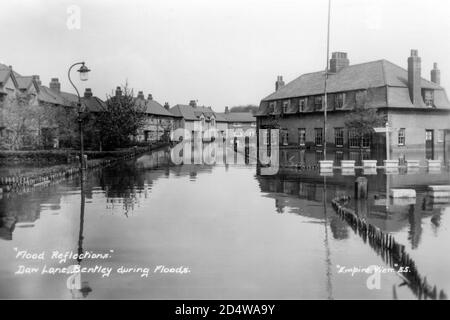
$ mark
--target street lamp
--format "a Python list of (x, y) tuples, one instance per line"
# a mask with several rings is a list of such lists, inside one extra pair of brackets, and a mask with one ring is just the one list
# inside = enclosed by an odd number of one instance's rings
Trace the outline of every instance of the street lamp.
[(79, 62), (72, 64), (68, 71), (68, 76), (69, 80), (76, 92), (78, 97), (78, 105), (77, 103), (78, 111), (78, 121), (79, 125), (80, 143), (80, 165), (81, 179), (83, 179), (83, 172), (85, 168), (84, 158), (84, 154), (83, 123), (82, 115), (84, 111), (84, 108), (82, 108), (81, 98), (78, 90), (72, 81), (70, 75), (72, 68), (78, 65), (81, 65), (79, 69), (76, 71), (80, 73), (80, 81), (84, 81), (88, 80), (88, 73), (91, 71), (86, 66), (84, 62)]

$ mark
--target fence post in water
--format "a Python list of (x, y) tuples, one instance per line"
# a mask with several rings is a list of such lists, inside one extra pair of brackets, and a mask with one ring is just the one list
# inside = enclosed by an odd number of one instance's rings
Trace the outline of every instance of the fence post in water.
[(355, 182), (355, 199), (367, 199), (368, 195), (368, 189), (367, 178), (365, 177), (358, 177)]

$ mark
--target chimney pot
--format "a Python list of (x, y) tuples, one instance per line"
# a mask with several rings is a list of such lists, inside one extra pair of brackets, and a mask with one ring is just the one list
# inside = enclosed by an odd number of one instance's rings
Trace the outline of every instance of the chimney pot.
[(120, 86), (119, 86), (117, 87), (116, 88), (116, 93), (115, 91), (116, 96), (121, 96), (122, 95), (122, 91)]
[(228, 114), (229, 112), (229, 108), (227, 105), (225, 108), (225, 114)]
[(148, 94), (148, 100), (151, 100), (149, 101), (153, 100), (152, 94)]
[(343, 69), (344, 68), (349, 66), (349, 60), (346, 52), (333, 52), (330, 61), (329, 72), (332, 73), (336, 73)]
[(284, 80), (283, 82), (283, 77), (281, 76), (277, 76), (277, 80), (275, 84), (275, 91), (277, 91), (285, 85)]
[(197, 104), (196, 100), (190, 100), (189, 105), (194, 108), (198, 107), (197, 106)]
[(436, 84), (439, 85), (440, 85), (440, 70), (438, 68), (438, 64), (435, 62), (433, 65), (433, 69), (431, 71), (431, 81)]
[(41, 84), (40, 76), (38, 75), (33, 75), (32, 77), (35, 82), (40, 86)]
[(61, 86), (59, 82), (59, 79), (57, 78), (51, 78), (51, 81), (49, 85), (50, 89), (51, 89), (59, 93), (61, 88)]
[(168, 102), (165, 102), (164, 107), (167, 111), (168, 110), (170, 109), (170, 106)]
[(415, 106), (423, 108), (424, 104), (421, 92), (421, 59), (418, 55), (418, 50), (412, 48), (411, 55), (408, 59), (408, 83), (409, 93), (411, 101)]
[(144, 93), (143, 95), (143, 91), (138, 91), (137, 98), (140, 99), (144, 100), (145, 98)]
[(86, 88), (84, 94), (84, 96), (85, 98), (89, 98), (93, 96), (93, 94), (91, 88)]

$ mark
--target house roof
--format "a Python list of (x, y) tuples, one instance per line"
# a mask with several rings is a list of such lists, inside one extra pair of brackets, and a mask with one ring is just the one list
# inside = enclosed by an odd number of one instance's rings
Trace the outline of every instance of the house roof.
[(45, 86), (39, 86), (38, 100), (45, 103), (55, 104), (68, 107), (75, 107), (78, 101), (78, 97), (77, 95), (65, 92), (58, 92)]
[(228, 121), (226, 122), (244, 122), (242, 123), (248, 122), (246, 123), (256, 122), (256, 117), (253, 116), (251, 112), (230, 112), (228, 113), (222, 113), (223, 117)]
[(170, 112), (158, 102), (154, 100), (148, 100), (140, 98), (136, 98), (135, 102), (140, 105), (144, 105), (146, 109), (146, 113), (148, 114), (160, 116), (171, 117), (179, 117), (181, 116), (175, 115)]
[(33, 78), (30, 76), (18, 76), (20, 77), (16, 77), (17, 82), (18, 86), (18, 88), (22, 90), (26, 90), (30, 88), (33, 82)]
[(193, 107), (189, 105), (184, 105), (178, 104), (173, 107), (170, 110), (171, 113), (177, 116), (182, 117), (186, 120), (194, 121), (195, 120), (199, 120), (202, 114), (208, 119), (214, 116), (217, 121), (217, 116), (215, 112), (210, 108), (212, 107), (207, 107), (201, 106)]
[(10, 70), (8, 69), (0, 69), (0, 84), (1, 84), (5, 83), (10, 74)]
[(78, 97), (76, 94), (60, 91), (60, 92), (56, 94), (58, 94), (62, 97), (66, 104), (71, 105), (76, 105), (78, 102)]
[(86, 108), (87, 113), (88, 112), (95, 113), (102, 112), (106, 110), (106, 103), (97, 97), (95, 96), (91, 96), (93, 97), (82, 97), (81, 99), (82, 105), (83, 103)]
[[(348, 66), (335, 74), (330, 74), (327, 83), (327, 90), (329, 93), (350, 91), (354, 90), (381, 87), (386, 86), (408, 88), (408, 71), (386, 60), (378, 60), (370, 62)], [(323, 94), (324, 90), (324, 80), (325, 72), (321, 71), (317, 72), (304, 74), (284, 86), (277, 91), (262, 100), (266, 101)], [(422, 78), (421, 86), (424, 88), (443, 90), (443, 88), (432, 82)]]

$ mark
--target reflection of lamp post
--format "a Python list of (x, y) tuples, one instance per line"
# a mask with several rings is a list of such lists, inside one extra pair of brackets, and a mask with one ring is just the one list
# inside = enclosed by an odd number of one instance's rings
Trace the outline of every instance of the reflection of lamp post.
[(81, 67), (77, 70), (80, 74), (80, 81), (84, 81), (88, 80), (88, 74), (90, 70), (86, 67), (84, 62), (77, 62), (70, 67), (68, 71), (68, 77), (70, 82), (74, 88), (77, 94), (78, 98), (78, 105), (77, 103), (78, 111), (78, 116), (80, 140), (80, 163), (81, 179), (83, 179), (83, 172), (85, 168), (84, 157), (83, 127), (82, 118), (82, 113), (84, 112), (84, 108), (82, 108), (81, 98), (78, 90), (72, 81), (70, 75), (71, 71), (74, 66), (81, 65)]
[(88, 281), (82, 281), (81, 263), (84, 251), (83, 248), (83, 242), (84, 238), (83, 234), (84, 228), (85, 201), (84, 181), (81, 178), (81, 193), (80, 216), (80, 220), (78, 241), (77, 262), (80, 269), (77, 273), (70, 276), (68, 280), (68, 287), (71, 292), (73, 298), (78, 299), (82, 297), (85, 298), (92, 290), (89, 285)]

